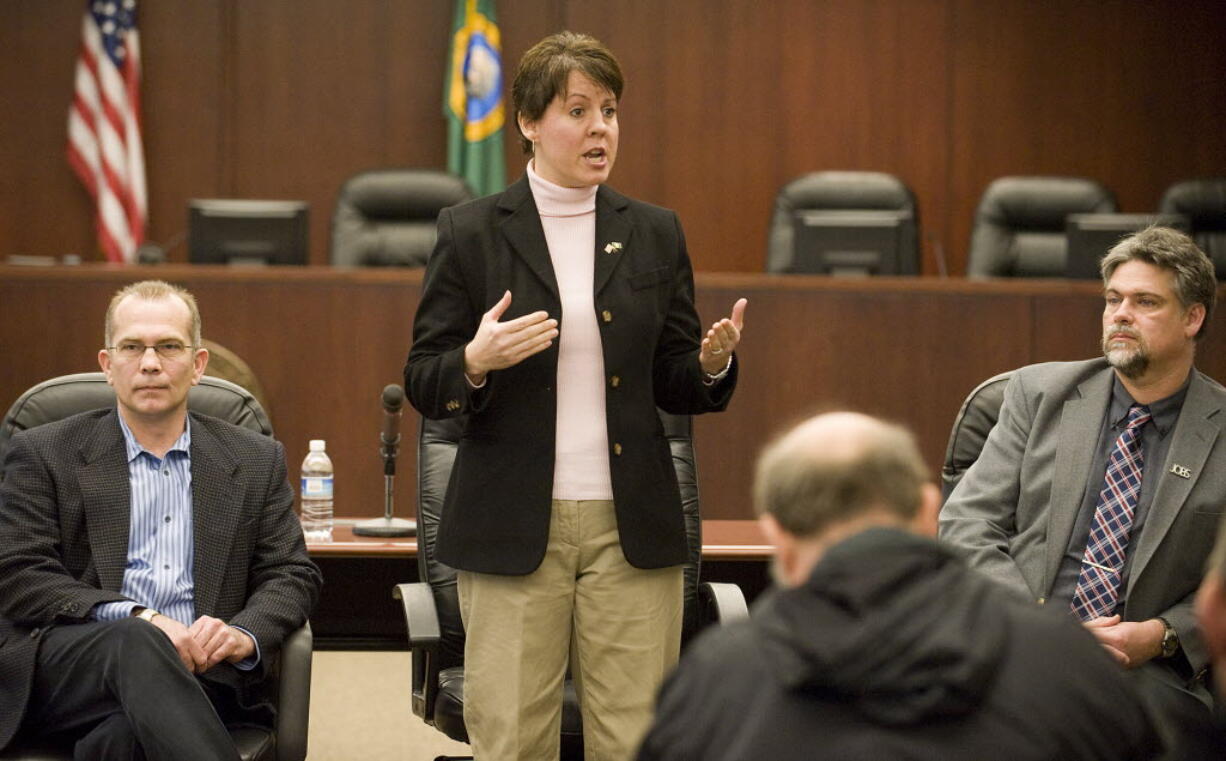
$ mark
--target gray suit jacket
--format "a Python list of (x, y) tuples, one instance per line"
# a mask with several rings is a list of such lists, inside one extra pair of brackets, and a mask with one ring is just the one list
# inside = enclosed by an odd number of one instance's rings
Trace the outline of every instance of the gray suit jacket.
[[(126, 452), (115, 408), (84, 413), (14, 435), (4, 466), (5, 478), (0, 485), (0, 749), (10, 741), (21, 721), (29, 694), (39, 636), (50, 626), (85, 623), (94, 604), (125, 599), (120, 593), (129, 540), (130, 495)], [(240, 703), (250, 708), (261, 703), (260, 684), (284, 637), (304, 622), (316, 602), (322, 577), (309, 559), (295, 513), (281, 444), (271, 439), (210, 417), (191, 412), (195, 614), (215, 616), (252, 633), (261, 647), (261, 666), (244, 673), (224, 662), (202, 677), (234, 687)]]
[[(940, 538), (966, 551), (970, 565), (1033, 599), (1043, 601), (1051, 592), (1089, 477), (1092, 458), (1112, 387), (1113, 371), (1102, 358), (1088, 361), (1038, 364), (1020, 369), (1010, 379), (999, 418), (978, 460), (965, 474), (940, 513)], [(1192, 602), (1214, 540), (1216, 525), (1226, 505), (1226, 446), (1218, 441), (1226, 415), (1226, 389), (1198, 371), (1194, 370), (1146, 523), (1130, 545), (1131, 565), (1122, 614), (1125, 620), (1140, 621), (1162, 615), (1177, 630), (1190, 673), (1199, 674), (1207, 662), (1207, 652), (1193, 615)], [(1176, 464), (1190, 470), (1186, 478), (1171, 471)]]

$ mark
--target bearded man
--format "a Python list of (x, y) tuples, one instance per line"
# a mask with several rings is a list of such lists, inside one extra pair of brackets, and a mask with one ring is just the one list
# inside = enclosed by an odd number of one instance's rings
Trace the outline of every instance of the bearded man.
[(1132, 676), (1174, 738), (1188, 725), (1207, 720), (1211, 698), (1204, 681), (1209, 656), (1193, 612), (1193, 602), (1226, 500), (1226, 445), (1220, 434), (1226, 415), (1226, 389), (1194, 368), (1197, 342), (1210, 324), (1217, 287), (1212, 263), (1188, 236), (1168, 228), (1152, 227), (1125, 238), (1108, 252), (1100, 266), (1104, 284), (1103, 359), (1041, 364), (1022, 368), (1011, 375), (999, 418), (978, 458), (940, 512), (940, 538), (964, 550), (970, 566), (1037, 602), (1065, 610), (1080, 621)]

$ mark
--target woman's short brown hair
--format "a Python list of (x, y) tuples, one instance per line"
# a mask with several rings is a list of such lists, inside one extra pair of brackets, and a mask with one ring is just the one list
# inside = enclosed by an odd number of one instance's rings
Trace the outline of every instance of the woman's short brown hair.
[(532, 143), (523, 134), (519, 126), (519, 117), (521, 113), (527, 121), (534, 122), (541, 118), (554, 98), (565, 93), (568, 79), (571, 71), (579, 71), (597, 85), (609, 91), (620, 101), (624, 82), (618, 62), (609, 49), (593, 37), (568, 31), (563, 31), (544, 38), (524, 54), (520, 61), (512, 87), (513, 116), (523, 150), (527, 154), (532, 153)]

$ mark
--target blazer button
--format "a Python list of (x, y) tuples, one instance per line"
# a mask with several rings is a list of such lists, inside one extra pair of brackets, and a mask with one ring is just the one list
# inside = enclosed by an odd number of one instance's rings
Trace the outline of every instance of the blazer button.
[(620, 384), (620, 380), (619, 376), (615, 375), (610, 378), (610, 384), (613, 388), (617, 388)]
[(610, 310), (607, 309), (602, 311), (601, 315), (604, 322), (608, 323), (612, 322), (613, 316)]
[(622, 447), (619, 443), (615, 443), (613, 447), (614, 454), (619, 457), (622, 453)]
[(29, 636), (32, 639), (37, 639), (42, 629), (36, 627), (30, 631)]

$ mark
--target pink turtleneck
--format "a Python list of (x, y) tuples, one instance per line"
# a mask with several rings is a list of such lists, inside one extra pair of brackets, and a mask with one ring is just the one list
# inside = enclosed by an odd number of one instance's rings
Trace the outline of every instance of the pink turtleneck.
[(538, 176), (529, 161), (527, 175), (540, 217), (559, 289), (562, 311), (559, 319), (556, 438), (553, 498), (564, 500), (609, 500), (613, 498), (609, 464), (602, 343), (594, 307), (595, 205), (597, 186), (568, 188), (556, 185)]

